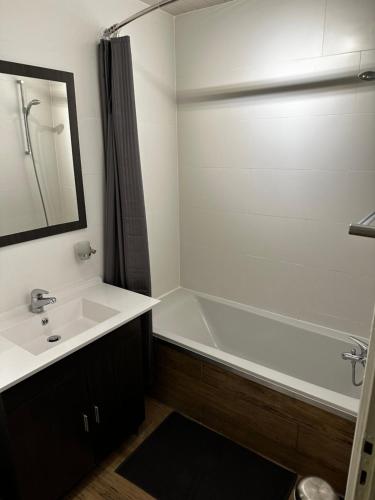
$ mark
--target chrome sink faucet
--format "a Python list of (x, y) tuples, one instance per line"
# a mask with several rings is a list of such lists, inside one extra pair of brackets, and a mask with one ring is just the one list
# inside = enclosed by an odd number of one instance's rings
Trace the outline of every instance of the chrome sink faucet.
[(55, 303), (57, 299), (54, 297), (44, 297), (45, 294), (49, 294), (49, 292), (45, 290), (41, 289), (34, 289), (31, 293), (31, 298), (30, 311), (33, 313), (40, 313), (44, 312), (44, 306)]

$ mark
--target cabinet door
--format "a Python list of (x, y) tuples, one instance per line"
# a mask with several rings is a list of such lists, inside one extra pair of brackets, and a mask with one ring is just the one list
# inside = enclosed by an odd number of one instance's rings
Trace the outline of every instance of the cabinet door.
[(141, 318), (137, 319), (123, 326), (94, 343), (91, 347), (90, 354), (87, 359), (88, 363), (87, 376), (90, 400), (92, 404), (91, 414), (95, 424), (94, 444), (97, 459), (99, 459), (123, 441), (125, 437), (136, 430), (144, 418), (144, 399), (142, 379), (142, 345)]
[(50, 384), (48, 380), (49, 372), (47, 368), (42, 375), (48, 379), (41, 392), (33, 395), (32, 399), (22, 403), (7, 414), (8, 431), (10, 435), (11, 451), (17, 477), (21, 498), (29, 500), (51, 500), (59, 498), (81, 479), (94, 465), (94, 458), (92, 448), (85, 424), (84, 415), (87, 410), (86, 388), (85, 379), (81, 371), (71, 363), (66, 362), (60, 367), (64, 373)]

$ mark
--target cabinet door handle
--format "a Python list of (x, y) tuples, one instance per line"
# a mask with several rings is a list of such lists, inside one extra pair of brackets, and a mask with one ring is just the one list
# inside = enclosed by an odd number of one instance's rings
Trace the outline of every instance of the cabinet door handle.
[(85, 432), (89, 433), (89, 423), (88, 416), (85, 414), (83, 414), (84, 428)]
[(95, 405), (94, 408), (95, 418), (95, 422), (98, 424), (100, 424), (100, 416), (99, 407)]

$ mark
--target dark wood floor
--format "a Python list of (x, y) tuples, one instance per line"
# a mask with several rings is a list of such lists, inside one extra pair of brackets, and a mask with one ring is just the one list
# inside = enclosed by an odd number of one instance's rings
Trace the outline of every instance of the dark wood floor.
[(130, 437), (118, 450), (112, 454), (96, 469), (77, 486), (69, 495), (65, 497), (65, 500), (152, 500), (151, 496), (115, 472), (116, 468), (121, 464), (123, 460), (133, 452), (160, 424), (173, 410), (169, 407), (153, 399), (146, 400), (146, 418), (140, 429), (138, 435)]

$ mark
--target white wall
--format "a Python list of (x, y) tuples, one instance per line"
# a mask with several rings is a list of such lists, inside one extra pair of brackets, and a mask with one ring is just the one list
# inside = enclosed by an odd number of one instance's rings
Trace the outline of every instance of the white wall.
[[(237, 0), (227, 4), (179, 16), (176, 20), (177, 89), (180, 101), (178, 119), (181, 208), (181, 285), (255, 306), (361, 335), (368, 335), (375, 297), (375, 241), (348, 235), (348, 225), (375, 210), (375, 85), (366, 84), (316, 87), (251, 94), (244, 92), (229, 98), (228, 88), (244, 89), (291, 84), (311, 78), (316, 80), (357, 73), (360, 69), (375, 68), (375, 2), (371, 0)], [(200, 101), (190, 97), (205, 94)], [(221, 96), (212, 99), (213, 90)]]
[[(98, 0), (79, 0), (72, 2), (59, 2), (55, 0), (36, 0), (27, 9), (23, 0), (0, 0), (0, 59), (74, 72), (82, 164), (88, 221), (87, 229), (7, 247), (0, 248), (0, 311), (26, 302), (31, 289), (37, 287), (51, 289), (102, 273), (103, 179), (103, 153), (98, 82), (97, 43), (103, 29), (142, 8), (144, 4), (135, 1), (109, 0), (102, 2)], [(174, 25), (173, 18), (167, 14), (158, 12), (136, 25), (132, 41), (135, 69), (137, 110), (140, 121), (140, 137), (149, 229), (153, 288), (156, 295), (178, 285), (179, 273), (176, 138), (171, 102), (174, 92), (174, 54), (173, 43)], [(76, 262), (72, 246), (82, 239), (90, 239), (98, 253), (89, 263)], [(163, 127), (168, 118), (169, 127)]]
[(174, 19), (170, 14), (154, 12), (127, 26), (126, 33), (131, 36), (132, 44), (134, 79), (139, 137), (149, 239), (153, 295), (158, 296), (179, 286), (180, 280), (179, 213), (178, 165), (177, 148), (177, 114), (176, 105)]

